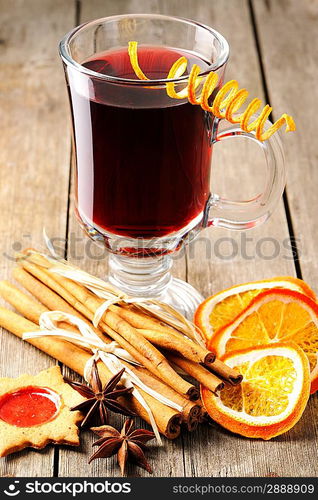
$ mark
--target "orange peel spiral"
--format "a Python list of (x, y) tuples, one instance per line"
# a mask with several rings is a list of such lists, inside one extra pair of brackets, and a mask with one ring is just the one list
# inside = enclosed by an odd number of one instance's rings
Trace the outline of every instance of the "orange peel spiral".
[[(265, 124), (273, 109), (267, 103), (260, 112), (262, 101), (255, 97), (247, 106), (245, 110), (240, 114), (237, 113), (249, 96), (249, 92), (244, 88), (240, 89), (237, 80), (232, 80), (227, 82), (219, 89), (214, 98), (212, 104), (209, 103), (212, 94), (217, 87), (219, 78), (217, 74), (212, 71), (208, 73), (203, 83), (200, 95), (197, 98), (196, 91), (204, 79), (201, 75), (200, 77), (201, 69), (197, 64), (193, 64), (188, 79), (188, 83), (186, 87), (180, 91), (176, 91), (174, 81), (166, 81), (166, 90), (168, 97), (176, 99), (187, 99), (192, 105), (200, 105), (204, 111), (210, 112), (219, 119), (225, 119), (231, 123), (235, 124), (239, 124), (242, 130), (248, 133), (255, 131), (256, 138), (260, 141), (264, 141), (268, 139), (285, 124), (285, 132), (296, 131), (296, 127), (293, 117), (285, 113), (268, 128), (264, 130)], [(133, 41), (128, 43), (128, 52), (132, 68), (139, 79), (148, 80), (147, 76), (143, 72), (139, 65), (137, 49), (138, 45), (137, 41)], [(186, 57), (182, 56), (172, 65), (167, 76), (167, 80), (171, 80), (182, 77), (187, 69), (188, 63)], [(251, 122), (252, 117), (259, 111), (259, 115)]]
[(139, 65), (138, 58), (138, 54), (137, 50), (138, 42), (136, 41), (129, 41), (128, 46), (128, 53), (130, 60), (131, 65), (137, 77), (142, 80), (149, 80), (148, 78), (143, 72)]

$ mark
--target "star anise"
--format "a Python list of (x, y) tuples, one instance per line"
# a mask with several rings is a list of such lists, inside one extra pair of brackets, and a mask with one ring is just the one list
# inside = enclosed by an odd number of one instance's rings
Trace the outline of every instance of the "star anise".
[(79, 410), (77, 411), (87, 412), (85, 417), (80, 426), (84, 427), (95, 415), (98, 411), (101, 424), (104, 425), (108, 423), (108, 410), (128, 416), (134, 416), (135, 414), (130, 410), (117, 401), (117, 398), (129, 394), (134, 388), (116, 388), (125, 370), (124, 368), (110, 379), (108, 383), (103, 388), (99, 375), (96, 362), (94, 361), (91, 378), (90, 386), (65, 378), (65, 381), (69, 383), (73, 389), (74, 389), (87, 399), (76, 406), (72, 407), (71, 411)]
[(90, 429), (100, 437), (92, 446), (99, 446), (98, 450), (89, 458), (89, 463), (93, 460), (99, 458), (107, 458), (113, 455), (117, 454), (117, 460), (121, 470), (122, 475), (124, 475), (127, 462), (127, 460), (146, 470), (150, 473), (152, 473), (152, 469), (145, 457), (144, 453), (147, 449), (146, 443), (155, 437), (154, 433), (145, 429), (138, 429), (132, 430), (134, 423), (133, 419), (127, 419), (122, 428), (121, 432), (108, 425), (92, 428)]

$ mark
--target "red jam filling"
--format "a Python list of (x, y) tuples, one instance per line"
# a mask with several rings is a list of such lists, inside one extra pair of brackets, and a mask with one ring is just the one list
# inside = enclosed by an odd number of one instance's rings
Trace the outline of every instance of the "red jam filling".
[(19, 389), (13, 392), (7, 393), (0, 397), (0, 419), (11, 425), (19, 427), (30, 427), (40, 425), (48, 422), (55, 418), (59, 410), (60, 404), (60, 396), (50, 389), (42, 387), (28, 386)]

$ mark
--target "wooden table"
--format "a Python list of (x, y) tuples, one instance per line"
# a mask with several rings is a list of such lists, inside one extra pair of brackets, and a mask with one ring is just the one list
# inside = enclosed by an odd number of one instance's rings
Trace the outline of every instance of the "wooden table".
[[(42, 231), (44, 227), (49, 235), (60, 239), (55, 242), (69, 260), (100, 276), (107, 274), (107, 261), (80, 232), (73, 216), (73, 182), (70, 173), (71, 148), (68, 107), (62, 69), (57, 53), (57, 44), (61, 37), (74, 26), (94, 18), (129, 12), (156, 12), (192, 18), (214, 27), (228, 38), (231, 48), (227, 77), (234, 77), (255, 96), (263, 97), (273, 105), (274, 119), (284, 112), (293, 114), (299, 131), (285, 138), (286, 159), (288, 174), (287, 190), (274, 215), (264, 226), (244, 234), (218, 229), (206, 230), (188, 250), (188, 254), (176, 260), (174, 273), (196, 286), (206, 296), (237, 283), (280, 275), (296, 275), (307, 280), (317, 292), (318, 236), (316, 218), (318, 177), (317, 152), (318, 53), (316, 47), (318, 3), (314, 0), (160, 0), (0, 0), (0, 82), (1, 116), (0, 150), (1, 180), (0, 212), (1, 236), (1, 278), (9, 277), (15, 251), (27, 246), (43, 247)], [(150, 460), (158, 476), (316, 476), (318, 472), (317, 449), (317, 421), (318, 399), (316, 394), (311, 400), (300, 422), (288, 433), (269, 442), (244, 439), (225, 431), (216, 425), (202, 426), (193, 434), (185, 433), (174, 442), (165, 440), (164, 449), (151, 448)], [(90, 432), (85, 432), (79, 449), (50, 446), (41, 451), (27, 450), (0, 460), (1, 476), (118, 476), (115, 460), (99, 460), (88, 466), (87, 460), (93, 438)], [(216, 146), (214, 154), (213, 190), (241, 198), (255, 194), (262, 182), (262, 158), (242, 141), (233, 142), (228, 145)], [(34, 373), (53, 364), (53, 360), (4, 331), (1, 336), (0, 376), (16, 376), (25, 372)], [(142, 469), (131, 468), (129, 473), (143, 475)]]

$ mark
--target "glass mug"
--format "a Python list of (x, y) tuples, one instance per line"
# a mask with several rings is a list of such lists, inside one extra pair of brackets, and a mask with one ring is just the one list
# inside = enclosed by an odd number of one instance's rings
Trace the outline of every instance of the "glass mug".
[[(185, 19), (160, 15), (141, 14), (108, 17), (83, 24), (66, 35), (60, 43), (60, 54), (63, 61), (71, 106), (76, 168), (76, 214), (83, 229), (93, 239), (109, 249), (109, 281), (128, 295), (163, 300), (190, 317), (202, 298), (192, 286), (171, 276), (172, 254), (180, 249), (183, 243), (190, 241), (205, 227), (216, 226), (242, 230), (254, 227), (269, 217), (282, 194), (285, 183), (284, 159), (281, 142), (277, 133), (264, 143), (257, 141), (255, 134), (242, 131), (237, 124), (218, 133), (219, 120), (199, 106), (190, 104), (187, 99), (178, 100), (168, 97), (166, 89), (166, 81), (173, 81), (177, 92), (187, 85), (188, 74), (173, 80), (165, 79), (171, 66), (181, 55), (188, 59), (188, 71), (195, 62), (201, 67), (203, 78), (212, 70), (219, 75), (217, 91), (224, 82), (224, 73), (229, 54), (229, 46), (224, 37), (210, 27)], [(267, 177), (263, 192), (251, 200), (239, 202), (225, 199), (210, 191), (210, 178), (213, 144), (218, 141), (242, 136), (256, 142), (264, 152)], [(149, 79), (140, 81), (135, 75), (128, 56), (128, 41), (138, 40), (138, 58), (140, 66)]]

